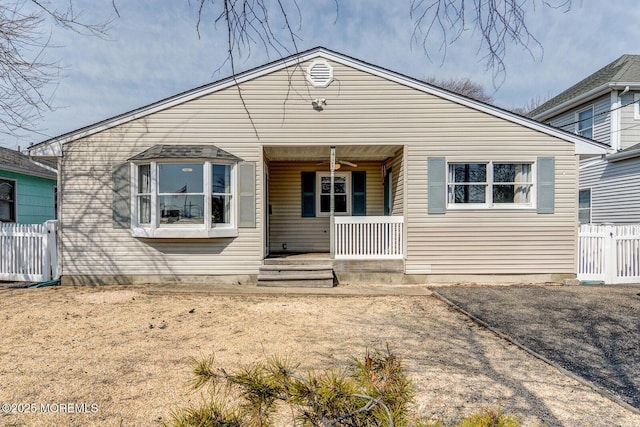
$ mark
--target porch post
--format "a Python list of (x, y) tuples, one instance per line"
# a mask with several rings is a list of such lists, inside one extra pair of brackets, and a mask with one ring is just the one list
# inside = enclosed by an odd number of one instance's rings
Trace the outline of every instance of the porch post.
[(335, 173), (335, 146), (331, 146), (330, 149), (330, 258), (333, 259), (335, 255), (335, 217), (334, 212), (335, 206), (335, 202), (334, 198), (335, 194), (334, 183)]

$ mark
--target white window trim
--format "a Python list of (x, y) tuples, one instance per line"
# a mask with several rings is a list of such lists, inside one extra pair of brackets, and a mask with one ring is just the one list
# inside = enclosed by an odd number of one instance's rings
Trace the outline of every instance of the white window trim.
[[(346, 171), (344, 172), (334, 172), (334, 177), (345, 177), (346, 195), (347, 212), (334, 212), (334, 215), (339, 216), (350, 216), (352, 211), (352, 202), (351, 173)], [(317, 208), (316, 217), (326, 217), (330, 216), (330, 212), (322, 212), (321, 209), (321, 186), (322, 177), (330, 177), (330, 172), (316, 172), (316, 204)]]
[[(141, 162), (130, 162), (131, 190), (131, 233), (132, 237), (149, 238), (213, 238), (238, 237), (237, 220), (238, 189), (237, 184), (237, 162), (220, 160), (212, 161), (201, 161), (189, 159)], [(158, 180), (157, 176), (158, 164), (180, 164), (184, 163), (203, 163), (204, 197), (204, 224), (160, 224), (159, 219), (158, 194)], [(225, 164), (231, 166), (231, 212), (230, 224), (213, 224), (211, 220), (212, 170), (212, 164)], [(140, 224), (137, 204), (138, 190), (138, 165), (151, 164), (151, 207), (151, 219), (150, 224)]]
[(640, 120), (640, 93), (635, 91), (634, 96), (634, 119), (636, 120)]
[(576, 111), (575, 116), (575, 134), (581, 135), (580, 131), (586, 128), (581, 129), (581, 122), (579, 117), (581, 113), (586, 111), (591, 110), (592, 114), (591, 119), (591, 139), (593, 139), (595, 132), (595, 111), (594, 104), (590, 106)]
[(578, 193), (578, 205), (577, 209), (578, 215), (578, 220), (579, 222), (580, 212), (582, 210), (587, 210), (587, 208), (581, 208), (579, 204), (580, 199), (580, 192), (583, 191), (589, 191), (589, 220), (587, 224), (591, 224), (592, 222), (592, 210), (593, 212), (592, 205), (592, 201), (593, 192), (591, 187), (586, 187), (588, 188), (579, 188)]
[[(536, 210), (536, 189), (537, 185), (536, 165), (536, 161), (520, 160), (516, 161), (502, 160), (488, 161), (463, 160), (447, 162), (446, 169), (446, 191), (447, 209), (454, 210)], [(493, 164), (531, 164), (531, 187), (530, 200), (528, 204), (506, 203), (493, 203), (493, 193), (491, 190), (494, 184), (493, 177)], [(486, 176), (485, 203), (449, 203), (449, 186), (456, 183), (450, 182), (449, 166), (455, 164), (483, 164), (487, 165)]]

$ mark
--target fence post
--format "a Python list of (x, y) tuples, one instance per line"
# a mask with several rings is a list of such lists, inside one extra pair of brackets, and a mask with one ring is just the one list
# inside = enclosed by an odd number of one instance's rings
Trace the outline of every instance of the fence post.
[(605, 284), (613, 284), (615, 281), (617, 264), (617, 260), (615, 232), (615, 226), (604, 226), (604, 255), (605, 253), (604, 262), (604, 280)]
[(49, 262), (51, 274), (50, 279), (58, 278), (58, 263), (57, 240), (57, 220), (50, 220), (46, 222), (46, 239), (48, 240)]

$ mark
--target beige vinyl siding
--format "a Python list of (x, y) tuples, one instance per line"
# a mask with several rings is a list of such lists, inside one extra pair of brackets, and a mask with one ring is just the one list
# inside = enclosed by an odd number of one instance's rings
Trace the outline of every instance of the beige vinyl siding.
[(405, 188), (404, 183), (405, 178), (404, 165), (404, 152), (402, 149), (397, 151), (391, 160), (390, 165), (392, 169), (392, 206), (391, 215), (403, 215), (405, 210), (404, 207), (404, 192)]
[[(285, 243), (287, 252), (329, 252), (329, 217), (319, 215), (320, 208), (316, 203), (316, 217), (301, 217), (301, 172), (311, 172), (328, 171), (328, 167), (320, 165), (315, 162), (275, 162), (269, 163), (269, 196), (272, 212), (270, 216), (270, 252), (282, 252)], [(383, 188), (379, 162), (363, 162), (357, 161), (358, 168), (344, 166), (336, 173), (356, 171), (366, 171), (366, 214), (370, 216), (383, 215)]]
[[(256, 274), (263, 254), (263, 229), (262, 146), (398, 146), (392, 161), (394, 184), (394, 213), (404, 214), (407, 238), (406, 273), (497, 273), (574, 272), (576, 225), (576, 164), (572, 144), (473, 109), (339, 63), (333, 63), (335, 80), (328, 88), (311, 88), (304, 77), (305, 63), (264, 75), (241, 84), (243, 104), (235, 87), (220, 90), (63, 145), (62, 255), (64, 275), (118, 274), (129, 275), (154, 274)], [(129, 230), (113, 228), (111, 218), (111, 167), (154, 145), (161, 144), (212, 144), (256, 165), (257, 186), (256, 190), (257, 228), (240, 230), (238, 238), (197, 240), (157, 240), (132, 238)], [(443, 156), (450, 160), (535, 160), (539, 155), (556, 157), (556, 213), (540, 216), (534, 211), (448, 211), (443, 215), (427, 215), (427, 157)], [(300, 218), (300, 163), (291, 166), (270, 158), (271, 248), (277, 251), (285, 241), (289, 250), (328, 250), (328, 218)], [(367, 169), (367, 215), (381, 215), (383, 208), (380, 163), (348, 159)], [(311, 100), (322, 97), (328, 102), (323, 111), (313, 110)], [(284, 222), (295, 219), (301, 224)]]
[[(407, 146), (408, 172), (408, 225), (406, 274), (533, 274), (544, 273), (573, 273), (575, 260), (577, 163), (571, 145), (559, 143), (551, 138), (522, 129), (512, 129), (508, 123), (478, 118), (474, 119), (478, 132), (473, 136), (465, 135), (438, 137), (439, 143)], [(538, 214), (535, 209), (497, 209), (447, 210), (445, 214), (427, 214), (427, 160), (428, 156), (444, 156), (448, 162), (469, 161), (535, 161), (540, 156), (553, 156), (555, 160), (555, 210), (553, 214)], [(463, 121), (463, 115), (459, 113), (456, 118)]]
[[(183, 275), (219, 275), (256, 274), (262, 258), (260, 179), (257, 182), (257, 225), (255, 229), (239, 228), (239, 237), (232, 239), (145, 239), (133, 238), (129, 229), (114, 228), (112, 221), (112, 167), (160, 142), (173, 144), (194, 143), (176, 138), (170, 140), (159, 138), (138, 127), (139, 122), (132, 124), (126, 133), (120, 133), (118, 128), (66, 145), (62, 165), (63, 187), (61, 239), (62, 245), (61, 250), (64, 275), (127, 275), (131, 276), (150, 275), (178, 276)], [(217, 146), (247, 161), (257, 162), (257, 178), (262, 174), (260, 150), (257, 146), (238, 146), (217, 142)]]

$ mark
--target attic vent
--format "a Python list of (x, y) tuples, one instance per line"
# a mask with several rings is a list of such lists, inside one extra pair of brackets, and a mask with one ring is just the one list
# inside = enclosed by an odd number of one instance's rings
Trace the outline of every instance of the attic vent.
[(324, 61), (313, 61), (309, 66), (307, 70), (307, 78), (310, 83), (315, 87), (326, 87), (332, 82), (333, 78), (333, 68), (329, 64), (329, 63), (323, 60)]

